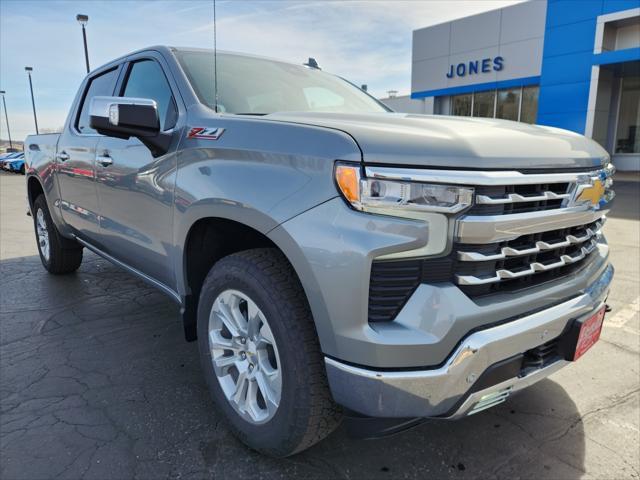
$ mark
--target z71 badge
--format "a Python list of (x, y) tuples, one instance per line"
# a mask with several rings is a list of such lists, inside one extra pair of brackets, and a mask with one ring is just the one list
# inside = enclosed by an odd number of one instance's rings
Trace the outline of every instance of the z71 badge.
[(212, 140), (216, 140), (222, 135), (225, 130), (224, 128), (195, 127), (190, 129), (188, 134), (188, 138), (196, 138)]

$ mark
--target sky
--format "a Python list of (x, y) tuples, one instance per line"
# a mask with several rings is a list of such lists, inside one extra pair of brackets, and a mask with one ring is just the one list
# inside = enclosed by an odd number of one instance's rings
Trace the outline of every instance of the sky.
[[(32, 78), (40, 132), (62, 128), (79, 85), (86, 74), (81, 29), (75, 18), (78, 13), (90, 15), (87, 30), (90, 64), (95, 68), (131, 51), (157, 44), (213, 48), (213, 1), (117, 0), (106, 1), (0, 0), (0, 90), (5, 90), (12, 140), (22, 140), (35, 129), (25, 66), (33, 66)], [(309, 57), (315, 57), (322, 69), (343, 76), (358, 85), (367, 84), (371, 93), (380, 98), (389, 90), (397, 90), (402, 94), (410, 93), (411, 59), (411, 43), (413, 30), (517, 3), (522, 0), (334, 0), (216, 0), (218, 49), (268, 56), (301, 64)], [(4, 111), (0, 121), (0, 138), (7, 139)]]

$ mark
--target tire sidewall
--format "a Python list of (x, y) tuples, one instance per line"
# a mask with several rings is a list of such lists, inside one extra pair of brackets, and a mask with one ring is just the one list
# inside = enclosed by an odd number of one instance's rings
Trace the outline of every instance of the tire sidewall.
[[(285, 300), (281, 298), (275, 300), (271, 294), (261, 283), (259, 276), (260, 272), (249, 272), (225, 265), (214, 266), (212, 281), (205, 281), (200, 297), (198, 312), (198, 340), (201, 363), (210, 392), (216, 404), (224, 413), (227, 420), (242, 439), (257, 449), (279, 455), (273, 448), (275, 444), (281, 444), (284, 440), (291, 443), (291, 451), (300, 440), (293, 435), (292, 428), (297, 423), (300, 405), (304, 405), (305, 398), (300, 389), (304, 390), (304, 378), (296, 368), (300, 363), (297, 358), (295, 345), (291, 349), (290, 336), (278, 312), (277, 304)], [(280, 362), (279, 368), (282, 376), (282, 387), (280, 403), (276, 413), (268, 422), (257, 425), (251, 424), (238, 415), (225, 396), (214, 371), (209, 348), (208, 331), (209, 316), (214, 301), (220, 293), (228, 289), (238, 290), (251, 298), (262, 311), (266, 318), (276, 341)]]

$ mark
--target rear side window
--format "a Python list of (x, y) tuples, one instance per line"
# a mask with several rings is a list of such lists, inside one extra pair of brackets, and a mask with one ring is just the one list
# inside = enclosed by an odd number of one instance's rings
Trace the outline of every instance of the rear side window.
[(91, 99), (96, 96), (112, 96), (117, 78), (117, 67), (102, 74), (91, 79), (86, 91), (76, 125), (78, 131), (83, 134), (89, 134), (96, 133), (89, 125), (89, 111)]
[(151, 99), (156, 101), (162, 131), (170, 129), (174, 127), (177, 119), (177, 112), (171, 89), (162, 69), (158, 63), (152, 60), (143, 60), (133, 63), (130, 69), (125, 88), (122, 96), (126, 97)]

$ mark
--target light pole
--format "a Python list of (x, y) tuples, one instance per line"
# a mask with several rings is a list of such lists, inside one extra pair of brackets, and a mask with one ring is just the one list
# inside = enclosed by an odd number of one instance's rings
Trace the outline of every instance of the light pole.
[(7, 129), (8, 132), (9, 146), (10, 149), (13, 149), (11, 137), (10, 132), (8, 116), (6, 105), (5, 96), (6, 91), (0, 91), (0, 95), (2, 95), (3, 106), (5, 114)]
[(81, 24), (83, 37), (84, 48), (86, 67), (87, 75), (90, 71), (87, 42), (86, 31), (85, 27), (89, 19), (88, 15), (80, 14), (76, 14), (76, 20)]
[(32, 67), (26, 66), (25, 69), (28, 75), (30, 90), (33, 110), (35, 126), (36, 130), (36, 134), (39, 134), (37, 119), (36, 110), (33, 91), (32, 81), (31, 77), (31, 73), (34, 69)]

